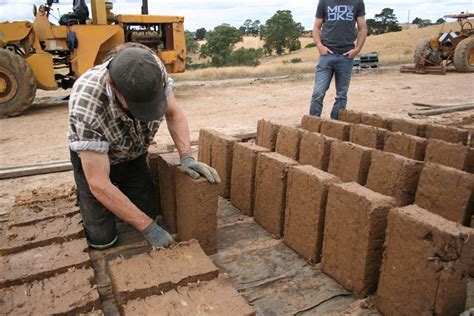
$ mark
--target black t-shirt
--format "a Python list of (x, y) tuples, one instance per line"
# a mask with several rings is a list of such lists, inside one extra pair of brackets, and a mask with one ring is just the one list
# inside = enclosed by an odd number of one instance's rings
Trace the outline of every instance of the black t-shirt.
[(365, 6), (363, 0), (320, 0), (316, 12), (316, 17), (324, 19), (321, 34), (321, 40), (323, 44), (335, 53), (342, 54), (347, 52), (355, 47), (354, 42), (356, 39), (356, 30), (355, 26), (357, 17), (365, 16)]

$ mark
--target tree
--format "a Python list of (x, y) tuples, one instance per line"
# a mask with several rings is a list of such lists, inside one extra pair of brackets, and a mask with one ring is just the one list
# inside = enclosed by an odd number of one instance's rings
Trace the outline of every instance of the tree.
[(195, 36), (197, 40), (204, 40), (205, 37), (207, 32), (205, 28), (200, 28), (196, 30), (196, 32)]
[(252, 23), (253, 23), (251, 19), (246, 19), (244, 22), (243, 26), (245, 29), (245, 35), (249, 35), (251, 31)]
[(199, 50), (199, 43), (195, 40), (193, 35), (190, 31), (186, 30), (185, 33), (185, 37), (186, 49), (187, 53), (197, 53)]
[(242, 47), (240, 49), (233, 51), (230, 57), (230, 65), (237, 66), (258, 66), (260, 63), (259, 59), (263, 57), (263, 49), (260, 48), (256, 49), (252, 48), (248, 49)]
[(417, 17), (412, 21), (412, 24), (418, 25), (422, 20), (421, 18)]
[(375, 14), (375, 20), (381, 22), (382, 28), (383, 26), (383, 33), (400, 31), (403, 29), (398, 25), (398, 21), (393, 9), (389, 8), (384, 8), (380, 14)]
[[(287, 49), (296, 47), (301, 33), (298, 24), (293, 19), (291, 11), (287, 10), (278, 10), (265, 24), (262, 35), (264, 42), (264, 48), (267, 54), (271, 55), (274, 50), (279, 56)], [(301, 43), (299, 45), (301, 48)]]
[(374, 19), (367, 19), (366, 22), (368, 31), (368, 35), (377, 35), (383, 33), (383, 28), (384, 28), (381, 22)]
[(207, 43), (201, 46), (201, 57), (211, 57), (211, 63), (213, 66), (220, 67), (228, 65), (230, 62), (230, 57), (233, 50), (235, 44), (241, 40), (241, 35), (238, 29), (227, 24), (222, 24), (222, 25), (215, 27), (213, 31), (209, 31), (207, 34)]
[(251, 34), (255, 36), (257, 36), (259, 34), (260, 28), (260, 24), (261, 24), (260, 20), (256, 20), (252, 23), (251, 28)]
[(446, 23), (446, 20), (442, 18), (438, 18), (440, 19), (437, 19), (436, 24), (442, 24)]

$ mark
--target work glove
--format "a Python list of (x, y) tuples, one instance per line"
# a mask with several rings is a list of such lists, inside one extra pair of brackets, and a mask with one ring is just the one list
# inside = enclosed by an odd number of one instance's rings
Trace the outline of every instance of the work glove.
[(169, 233), (154, 222), (153, 222), (143, 230), (142, 234), (151, 246), (155, 248), (172, 246), (176, 244), (176, 243)]
[(185, 172), (190, 176), (195, 179), (199, 178), (201, 174), (211, 183), (220, 183), (221, 181), (218, 174), (216, 170), (206, 164), (199, 162), (197, 162), (191, 154), (186, 154), (180, 157), (181, 168), (180, 166), (181, 170)]

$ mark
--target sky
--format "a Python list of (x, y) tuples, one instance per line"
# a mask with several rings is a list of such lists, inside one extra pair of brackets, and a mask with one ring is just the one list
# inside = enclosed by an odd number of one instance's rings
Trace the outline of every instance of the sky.
[[(312, 28), (317, 1), (301, 0), (287, 1), (275, 0), (154, 0), (149, 0), (149, 14), (185, 16), (185, 28), (192, 31), (202, 27), (208, 30), (223, 23), (227, 23), (237, 27), (241, 26), (246, 19), (259, 20), (263, 23), (268, 19), (278, 10), (291, 10), (295, 21), (301, 23), (307, 30)], [(426, 0), (422, 1), (404, 0), (393, 1), (381, 0), (365, 0), (366, 12), (366, 18), (372, 18), (384, 8), (388, 7), (393, 9), (400, 23), (410, 21), (417, 17), (434, 21), (446, 14), (453, 14), (463, 12), (474, 12), (474, 0)], [(46, 0), (0, 0), (0, 22), (19, 20), (33, 20), (32, 7), (34, 3), (38, 6)], [(112, 0), (115, 14), (140, 14), (141, 0)], [(72, 0), (59, 0), (59, 4), (53, 4), (54, 11), (53, 15), (57, 17), (72, 10)], [(56, 23), (55, 17), (51, 17), (50, 21)], [(85, 0), (90, 9), (89, 0)]]

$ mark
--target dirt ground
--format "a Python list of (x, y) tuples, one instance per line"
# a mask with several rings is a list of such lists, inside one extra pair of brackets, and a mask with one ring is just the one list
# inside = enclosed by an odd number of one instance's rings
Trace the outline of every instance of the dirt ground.
[[(298, 124), (302, 116), (308, 112), (314, 76), (284, 77), (261, 79), (243, 79), (212, 81), (181, 81), (176, 83), (175, 93), (179, 103), (186, 113), (190, 127), (191, 140), (197, 140), (199, 128), (213, 128), (229, 134), (256, 132), (257, 121), (262, 118), (285, 124)], [(449, 72), (444, 76), (432, 75), (401, 74), (395, 69), (385, 69), (354, 74), (349, 94), (348, 108), (363, 111), (374, 112), (392, 116), (407, 117), (407, 113), (417, 109), (411, 102), (419, 102), (442, 105), (472, 102), (474, 98), (474, 85), (473, 74), (464, 74)], [(29, 112), (22, 116), (0, 120), (0, 168), (69, 159), (69, 155), (66, 136), (68, 123), (68, 114), (67, 103), (57, 98), (67, 95), (68, 91), (61, 90), (52, 92), (38, 91), (34, 106)], [(0, 219), (5, 208), (13, 202), (15, 194), (22, 190), (46, 186), (56, 186), (61, 183), (72, 183), (72, 172), (5, 180), (0, 180)], [(474, 110), (428, 117), (422, 120), (466, 127), (474, 131)], [(171, 144), (172, 141), (164, 123), (154, 139), (161, 144)], [(333, 84), (327, 94), (323, 116), (328, 116), (334, 99), (335, 89)]]

